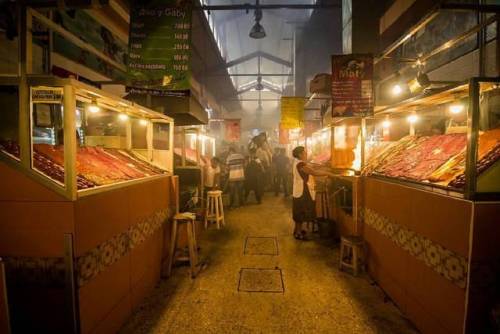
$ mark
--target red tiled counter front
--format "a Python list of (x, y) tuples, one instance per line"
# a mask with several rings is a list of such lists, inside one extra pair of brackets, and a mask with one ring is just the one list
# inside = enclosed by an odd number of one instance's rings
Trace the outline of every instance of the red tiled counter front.
[(159, 280), (164, 249), (168, 248), (164, 243), (168, 228), (166, 222), (173, 213), (172, 176), (166, 176), (86, 196), (74, 201), (70, 201), (54, 193), (22, 173), (0, 162), (0, 178), (5, 187), (0, 187), (0, 254), (6, 262), (7, 277), (12, 311), (13, 329), (20, 332), (43, 330), (53, 332), (63, 332), (67, 329), (65, 320), (65, 291), (64, 234), (71, 233), (73, 237), (75, 276), (81, 333), (108, 333), (117, 331), (123, 322)]
[[(492, 250), (494, 244), (492, 240), (483, 240), (493, 233), (499, 233), (498, 224), (494, 225), (490, 214), (494, 212), (499, 216), (499, 203), (482, 204), (418, 189), (412, 187), (368, 177), (363, 180), (362, 232), (368, 247), (368, 269), (369, 273), (423, 333), (464, 333), (464, 323), (469, 329), (465, 332), (474, 333), (474, 329), (484, 327), (484, 319), (478, 319), (478, 310), (484, 308), (476, 297), (477, 293), (470, 290), (470, 282), (478, 279), (480, 273), (470, 273), (470, 263), (481, 258), (488, 268), (499, 259), (499, 253), (497, 249)], [(474, 245), (487, 244), (476, 251), (470, 242), (472, 226), (482, 226), (488, 233), (473, 232)], [(475, 305), (471, 305), (471, 300), (477, 301)]]

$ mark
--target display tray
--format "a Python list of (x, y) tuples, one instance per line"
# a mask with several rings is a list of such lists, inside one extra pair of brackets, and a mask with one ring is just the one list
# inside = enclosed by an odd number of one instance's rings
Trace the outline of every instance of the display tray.
[[(77, 189), (81, 190), (133, 180), (164, 174), (167, 172), (152, 165), (145, 161), (138, 155), (129, 150), (116, 149), (99, 147), (79, 147), (77, 150), (76, 162), (77, 178)], [(64, 147), (45, 144), (33, 144), (33, 165), (36, 170), (48, 176), (53, 180), (63, 185), (64, 180)], [(0, 142), (0, 152), (15, 156), (19, 156), (19, 147), (16, 143), (10, 142)]]
[[(448, 134), (428, 136), (407, 136), (392, 144), (370, 159), (364, 169), (363, 174), (369, 176), (380, 176), (392, 179), (402, 180), (436, 188), (459, 191), (463, 191), (465, 184), (465, 171), (467, 136), (464, 132), (459, 134)], [(480, 133), (479, 140), (478, 158), (476, 167), (478, 176), (500, 160), (500, 128)]]

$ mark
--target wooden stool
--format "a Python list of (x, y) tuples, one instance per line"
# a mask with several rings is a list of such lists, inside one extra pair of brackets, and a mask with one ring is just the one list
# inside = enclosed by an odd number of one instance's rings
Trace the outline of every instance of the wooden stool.
[(340, 259), (339, 268), (341, 271), (343, 267), (351, 268), (355, 276), (357, 276), (360, 265), (359, 260), (363, 258), (364, 240), (360, 237), (356, 236), (341, 236), (340, 255)]
[(215, 190), (217, 191), (207, 191), (207, 208), (204, 222), (205, 230), (208, 226), (208, 222), (215, 222), (218, 230), (222, 223), (223, 227), (225, 225), (223, 204), (222, 197), (222, 191)]
[[(173, 221), (172, 228), (170, 249), (168, 261), (167, 273), (167, 277), (171, 276), (172, 267), (175, 261), (175, 260), (184, 261), (189, 261), (191, 269), (191, 277), (194, 278), (196, 277), (198, 264), (198, 251), (196, 239), (195, 224), (195, 220), (196, 214), (187, 212), (185, 213), (178, 213), (174, 216)], [(186, 224), (187, 235), (188, 243), (189, 257), (176, 257), (177, 246), (178, 236), (178, 224)]]

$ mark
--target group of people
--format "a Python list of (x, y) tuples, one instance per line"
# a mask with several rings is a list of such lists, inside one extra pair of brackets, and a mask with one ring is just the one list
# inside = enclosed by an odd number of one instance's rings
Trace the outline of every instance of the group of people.
[[(257, 202), (261, 203), (266, 184), (272, 179), (273, 181), (275, 195), (279, 195), (282, 187), (284, 195), (288, 197), (289, 178), (290, 170), (292, 177), (292, 216), (295, 224), (293, 234), (296, 239), (304, 240), (307, 234), (304, 224), (313, 221), (316, 217), (314, 194), (309, 185), (309, 176), (334, 176), (333, 173), (315, 168), (307, 162), (307, 152), (303, 146), (299, 146), (293, 149), (293, 164), (287, 156), (285, 149), (277, 148), (269, 160), (255, 147), (249, 147), (249, 155), (246, 157), (234, 147), (230, 147), (224, 165), (220, 159), (214, 157), (206, 168), (205, 175), (205, 189), (209, 190), (220, 189), (228, 189), (230, 196), (230, 207), (234, 208), (245, 204), (249, 196), (253, 192)], [(221, 185), (222, 165), (228, 179), (225, 185)]]
[[(264, 191), (269, 190), (273, 190), (278, 196), (282, 189), (285, 196), (289, 196), (288, 183), (290, 168), (290, 163), (285, 151), (285, 149), (277, 148), (269, 160), (260, 148), (250, 147), (246, 157), (234, 147), (230, 147), (227, 157), (224, 161), (216, 157), (212, 158), (209, 165), (205, 168), (204, 186), (207, 191), (218, 189), (228, 190), (230, 197), (230, 208), (238, 207), (245, 204), (251, 193), (253, 193), (257, 202), (261, 203)], [(222, 185), (222, 174), (225, 174), (225, 181)], [(265, 187), (270, 184), (274, 185), (271, 189)]]

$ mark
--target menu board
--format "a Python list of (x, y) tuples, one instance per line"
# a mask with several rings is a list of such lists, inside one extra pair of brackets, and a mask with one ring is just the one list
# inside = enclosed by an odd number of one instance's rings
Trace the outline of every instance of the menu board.
[(281, 97), (281, 126), (285, 129), (292, 129), (299, 128), (303, 127), (304, 109), (305, 102), (305, 98), (301, 97)]
[(345, 55), (336, 55), (332, 56), (332, 117), (364, 117), (373, 115), (374, 100), (373, 97), (373, 56), (369, 54), (349, 54)]
[(192, 12), (192, 6), (191, 1), (168, 0), (149, 1), (146, 5), (138, 1), (132, 10), (130, 26), (129, 43), (128, 84), (134, 93), (145, 93), (155, 95), (168, 95), (168, 91), (176, 93), (183, 92), (189, 95), (190, 83), (191, 28)]

